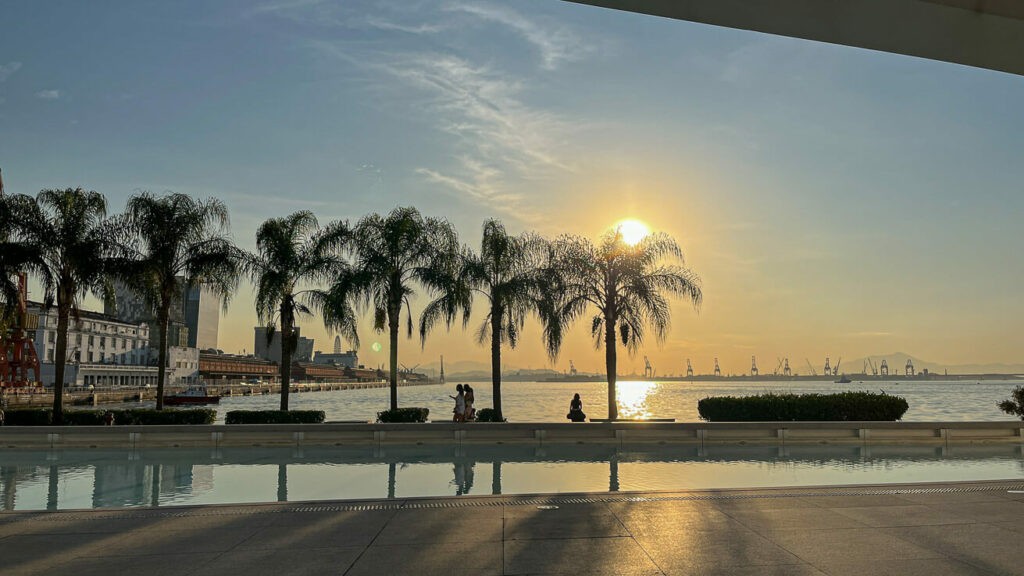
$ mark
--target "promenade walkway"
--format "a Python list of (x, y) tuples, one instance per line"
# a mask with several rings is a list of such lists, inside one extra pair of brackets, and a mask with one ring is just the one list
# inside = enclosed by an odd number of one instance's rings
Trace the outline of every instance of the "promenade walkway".
[(447, 575), (534, 574), (869, 575), (1024, 574), (1024, 481), (826, 488), (562, 495), (543, 497), (510, 496), (279, 504), (146, 509), (0, 514), (0, 575), (111, 575), (115, 574), (245, 576), (442, 574)]

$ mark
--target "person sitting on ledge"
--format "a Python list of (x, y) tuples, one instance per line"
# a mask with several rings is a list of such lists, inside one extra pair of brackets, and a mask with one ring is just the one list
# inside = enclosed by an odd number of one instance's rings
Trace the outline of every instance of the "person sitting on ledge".
[(582, 409), (582, 402), (579, 394), (576, 393), (570, 403), (570, 410), (566, 418), (573, 422), (586, 422), (586, 416)]

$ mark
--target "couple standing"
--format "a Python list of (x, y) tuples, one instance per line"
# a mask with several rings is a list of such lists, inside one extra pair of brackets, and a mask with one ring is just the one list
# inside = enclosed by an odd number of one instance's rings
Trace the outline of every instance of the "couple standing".
[(453, 422), (466, 422), (475, 418), (475, 409), (473, 408), (474, 396), (473, 390), (469, 384), (460, 384), (456, 386), (457, 396), (449, 396), (455, 400), (454, 417)]

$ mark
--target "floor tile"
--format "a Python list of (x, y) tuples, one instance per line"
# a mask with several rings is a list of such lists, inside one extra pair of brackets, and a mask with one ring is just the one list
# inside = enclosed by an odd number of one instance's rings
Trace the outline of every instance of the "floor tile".
[(318, 576), (342, 574), (351, 566), (363, 551), (365, 547), (346, 547), (342, 548), (233, 550), (225, 553), (193, 572), (190, 576), (224, 576), (234, 574), (243, 574), (247, 576)]
[(346, 574), (346, 576), (414, 575), (428, 576), (432, 575), (449, 576), (456, 574), (487, 576), (502, 574), (502, 543), (479, 543), (457, 544), (375, 545), (367, 548)]
[(795, 508), (791, 509), (759, 510), (734, 510), (727, 513), (733, 518), (755, 531), (799, 529), (817, 529), (822, 530), (865, 527), (862, 523), (849, 517), (827, 509), (815, 508)]
[[(80, 558), (38, 573), (50, 576), (110, 576), (135, 574), (149, 576), (179, 576), (192, 573), (214, 560), (219, 555), (216, 553), (178, 554), (143, 556), (93, 557)], [(17, 572), (10, 573), (4, 572), (5, 576), (16, 576)]]
[(899, 560), (877, 560), (865, 559), (843, 563), (827, 563), (819, 566), (828, 576), (862, 576), (866, 575), (877, 576), (991, 576), (993, 573), (956, 560), (945, 558), (935, 558), (933, 559)]
[(933, 558), (943, 556), (932, 549), (914, 544), (874, 528), (826, 530), (785, 530), (766, 533), (767, 537), (803, 560), (816, 566), (826, 562), (833, 563), (861, 560), (867, 555), (876, 560), (892, 560)]
[(844, 495), (807, 497), (807, 500), (822, 508), (862, 507), (869, 506), (888, 506), (905, 505), (909, 503), (898, 496), (887, 494), (869, 494), (865, 495), (848, 496)]
[(837, 508), (833, 511), (869, 526), (879, 527), (898, 526), (934, 525), (967, 523), (971, 521), (963, 515), (959, 515), (927, 505), (901, 505), (899, 506), (882, 506)]
[(569, 540), (521, 540), (504, 542), (504, 574), (582, 574), (626, 576), (657, 575), (662, 573), (637, 543), (632, 538), (593, 538)]
[(739, 566), (795, 564), (805, 563), (793, 554), (767, 539), (748, 529), (678, 533), (663, 537), (636, 537), (636, 541), (647, 552), (657, 565), (666, 570), (692, 570), (700, 567), (713, 566)]
[(253, 535), (240, 543), (239, 547), (243, 549), (312, 548), (355, 546), (366, 546), (374, 539), (384, 526), (390, 516), (350, 516), (341, 514), (334, 517), (323, 517), (306, 524), (290, 524), (266, 526), (257, 530)]
[(101, 546), (91, 547), (82, 556), (131, 556), (175, 554), (183, 550), (194, 553), (223, 552), (235, 547), (255, 533), (257, 528), (236, 529), (231, 527), (203, 530), (165, 530), (153, 528), (132, 531), (121, 535), (113, 535)]
[(464, 508), (457, 508), (441, 510), (400, 510), (384, 527), (375, 540), (375, 544), (424, 543), (431, 542), (448, 542), (452, 543), (489, 541), (498, 542), (502, 541), (503, 524), (502, 511), (500, 507), (486, 509)]

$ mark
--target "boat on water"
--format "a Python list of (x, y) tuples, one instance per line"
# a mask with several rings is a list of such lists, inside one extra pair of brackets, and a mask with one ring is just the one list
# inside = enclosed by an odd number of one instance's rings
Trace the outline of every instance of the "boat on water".
[(852, 382), (844, 373), (839, 379), (834, 381), (834, 383), (841, 384), (847, 384)]
[(205, 386), (191, 386), (181, 393), (166, 396), (163, 402), (167, 405), (182, 405), (205, 404), (218, 404), (222, 397), (209, 395)]

